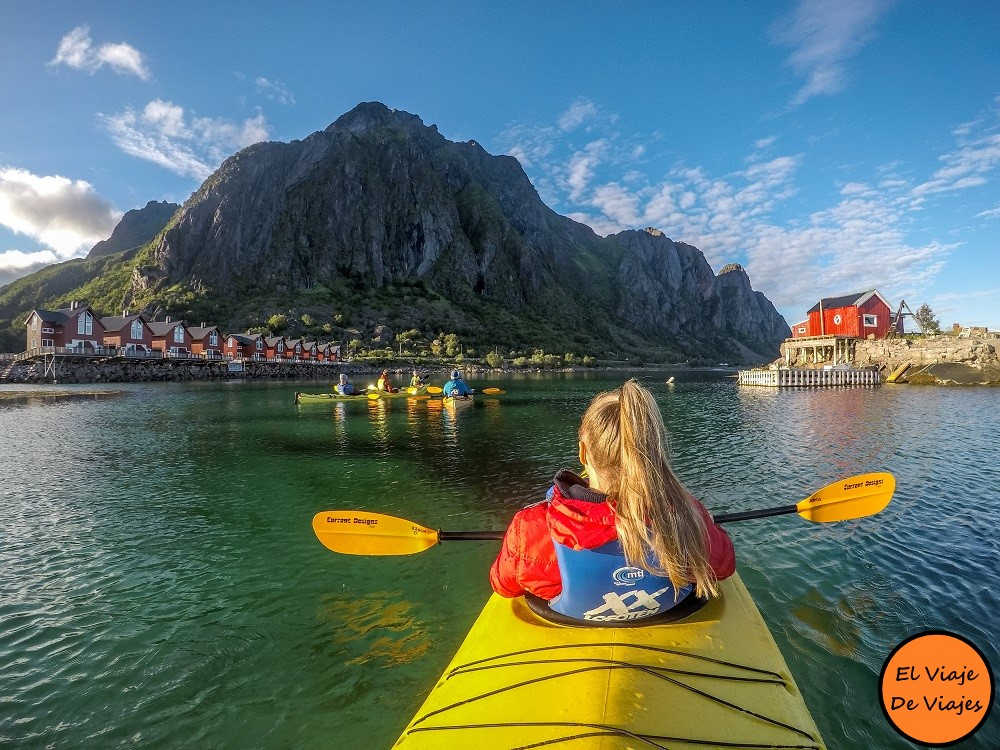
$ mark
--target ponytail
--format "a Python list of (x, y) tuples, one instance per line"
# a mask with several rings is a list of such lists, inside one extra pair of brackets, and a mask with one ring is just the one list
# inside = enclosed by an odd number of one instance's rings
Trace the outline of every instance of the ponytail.
[(585, 443), (592, 464), (602, 478), (602, 489), (613, 499), (617, 534), (628, 563), (669, 579), (676, 590), (693, 582), (697, 596), (706, 597), (718, 595), (717, 579), (708, 561), (707, 537), (704, 519), (694, 500), (679, 481), (669, 465), (666, 430), (657, 404), (649, 391), (631, 378), (617, 390), (597, 394), (585, 413), (580, 428), (580, 439)]

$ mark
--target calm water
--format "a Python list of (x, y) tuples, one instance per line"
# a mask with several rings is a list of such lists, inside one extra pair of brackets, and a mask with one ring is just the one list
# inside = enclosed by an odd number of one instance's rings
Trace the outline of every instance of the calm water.
[[(130, 385), (119, 398), (0, 405), (0, 745), (32, 747), (389, 747), (452, 654), (488, 595), (487, 570), (497, 543), (455, 543), (409, 558), (353, 559), (327, 552), (310, 534), (311, 515), (328, 507), (375, 509), (445, 528), (501, 527), (519, 506), (541, 497), (555, 468), (574, 465), (576, 423), (592, 393), (621, 381), (602, 377), (510, 379), (506, 396), (454, 414), (402, 402), (299, 408), (292, 406), (293, 384)], [(894, 503), (879, 517), (824, 527), (789, 518), (731, 525), (741, 571), (783, 651), (831, 748), (909, 747), (886, 724), (876, 704), (876, 675), (890, 647), (915, 630), (937, 627), (959, 631), (975, 640), (1000, 672), (1000, 551), (997, 529), (1000, 519), (1000, 390), (912, 388), (794, 391), (740, 388), (719, 375), (680, 374), (674, 387), (647, 373), (671, 432), (675, 468), (712, 511), (726, 511), (794, 502), (845, 474), (885, 469), (898, 476)], [(1000, 711), (974, 739), (956, 747), (1000, 747)]]

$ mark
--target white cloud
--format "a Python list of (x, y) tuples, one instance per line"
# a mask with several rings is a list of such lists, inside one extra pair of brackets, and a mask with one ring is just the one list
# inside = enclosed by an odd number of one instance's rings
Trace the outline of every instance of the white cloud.
[(759, 139), (754, 142), (754, 148), (759, 150), (764, 149), (774, 144), (777, 140), (777, 136), (772, 136), (768, 137)]
[(201, 117), (186, 113), (184, 108), (169, 101), (153, 99), (139, 113), (130, 107), (114, 115), (99, 114), (98, 119), (108, 131), (116, 145), (126, 153), (150, 161), (178, 174), (202, 180), (211, 174), (225, 158), (241, 148), (269, 138), (269, 127), (262, 112), (239, 123), (221, 118)]
[(269, 79), (263, 76), (258, 76), (255, 80), (255, 85), (258, 93), (275, 102), (286, 105), (294, 105), (296, 102), (294, 95), (283, 82), (275, 79)]
[(593, 175), (595, 167), (599, 164), (606, 145), (605, 140), (597, 140), (589, 143), (580, 151), (575, 152), (571, 157), (567, 166), (566, 182), (569, 187), (569, 195), (572, 200), (579, 200)]
[(1000, 134), (992, 133), (978, 137), (939, 157), (945, 165), (934, 172), (930, 179), (916, 186), (912, 191), (915, 196), (944, 192), (982, 185), (987, 181), (983, 175), (996, 169), (1000, 164)]
[(1000, 218), (1000, 203), (995, 208), (989, 209), (983, 211), (976, 214), (976, 218)]
[(590, 100), (583, 98), (577, 98), (569, 107), (558, 119), (558, 125), (561, 130), (566, 131), (571, 131), (583, 124), (584, 122), (597, 116), (598, 110), (595, 104)]
[(789, 16), (779, 20), (772, 28), (772, 37), (777, 43), (793, 48), (787, 63), (806, 81), (791, 100), (791, 106), (799, 106), (814, 96), (835, 94), (846, 87), (846, 62), (860, 51), (872, 37), (874, 26), (890, 5), (890, 0), (800, 0), (796, 8)]
[[(121, 214), (87, 182), (56, 175), (42, 177), (26, 170), (10, 167), (0, 167), (0, 224), (15, 232), (32, 238), (44, 245), (60, 258), (70, 257), (110, 235)], [(12, 266), (17, 262), (28, 262), (20, 255), (5, 255), (5, 264)], [(31, 262), (41, 262), (40, 257)]]
[(92, 74), (106, 65), (119, 74), (131, 74), (148, 81), (151, 75), (142, 53), (134, 47), (124, 42), (106, 43), (95, 47), (90, 37), (89, 26), (77, 26), (61, 38), (55, 57), (48, 63), (53, 66), (61, 64)]

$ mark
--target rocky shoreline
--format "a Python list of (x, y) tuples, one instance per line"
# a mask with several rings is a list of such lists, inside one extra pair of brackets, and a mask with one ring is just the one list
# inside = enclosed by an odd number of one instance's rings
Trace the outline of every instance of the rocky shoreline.
[[(977, 337), (960, 338), (952, 335), (941, 334), (914, 338), (869, 339), (856, 341), (851, 350), (851, 363), (857, 368), (873, 368), (879, 370), (884, 378), (904, 365), (910, 366), (896, 382), (918, 385), (1000, 385), (1000, 339)], [(790, 363), (794, 367), (821, 367), (830, 361), (814, 363), (801, 358)], [(786, 366), (784, 358), (779, 358), (771, 366)]]

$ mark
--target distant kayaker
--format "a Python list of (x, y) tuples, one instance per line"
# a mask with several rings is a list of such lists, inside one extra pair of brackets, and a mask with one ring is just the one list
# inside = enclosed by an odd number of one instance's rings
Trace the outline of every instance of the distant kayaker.
[(473, 394), (472, 390), (462, 377), (462, 373), (458, 370), (451, 371), (451, 379), (445, 383), (442, 389), (444, 396), (460, 396), (464, 397)]
[(355, 391), (353, 384), (349, 380), (347, 374), (341, 373), (339, 377), (339, 382), (337, 386), (335, 386), (335, 391), (341, 395), (353, 395)]
[(424, 382), (416, 369), (413, 369), (412, 376), (410, 382), (410, 387), (415, 388), (424, 388)]
[(393, 393), (397, 391), (397, 389), (393, 387), (389, 375), (388, 370), (384, 369), (381, 373), (377, 381), (376, 386), (377, 390), (389, 393)]
[(505, 535), (501, 551), (491, 569), (490, 580), (495, 592), (508, 598), (530, 593), (547, 601), (552, 611), (575, 620), (600, 622), (637, 620), (668, 610), (691, 594), (704, 598), (718, 595), (718, 581), (735, 573), (735, 559), (732, 541), (672, 472), (667, 456), (666, 429), (652, 394), (632, 379), (617, 390), (597, 394), (585, 412), (579, 430), (579, 458), (589, 479), (584, 479), (565, 469), (558, 473), (548, 500), (528, 506), (515, 515)]

